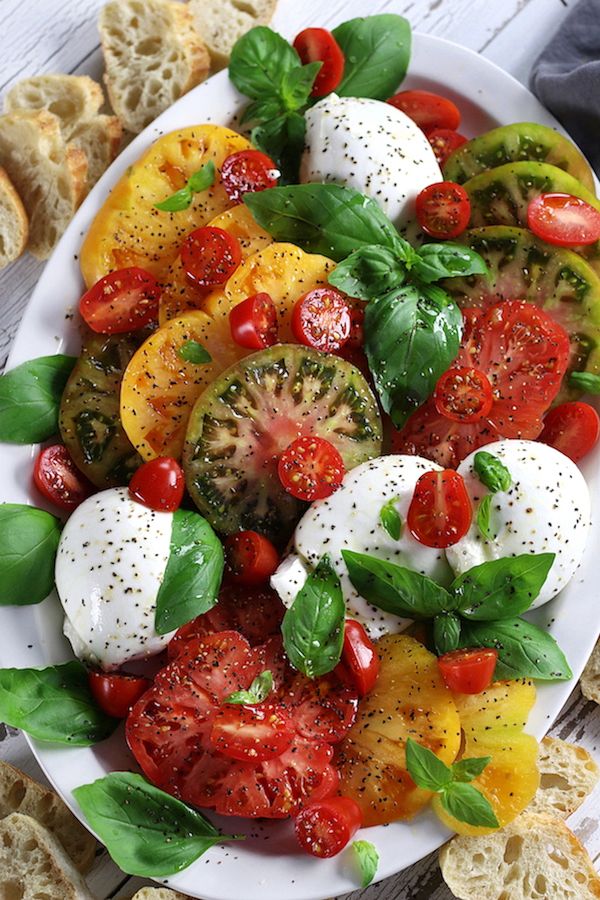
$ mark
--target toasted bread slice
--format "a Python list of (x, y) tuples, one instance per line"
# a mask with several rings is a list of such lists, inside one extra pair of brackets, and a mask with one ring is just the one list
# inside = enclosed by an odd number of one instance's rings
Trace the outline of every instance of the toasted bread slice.
[(0, 270), (16, 259), (23, 253), (26, 247), (29, 231), (29, 226), (27, 214), (20, 198), (5, 170), (0, 167)]
[(207, 44), (211, 59), (213, 71), (224, 68), (228, 63), (233, 46), (240, 37), (255, 26), (269, 23), (276, 7), (276, 0), (246, 0), (242, 3), (237, 0), (190, 0), (189, 5), (193, 13), (197, 31), (201, 34)]
[(186, 5), (168, 0), (111, 0), (101, 11), (99, 21), (100, 37), (106, 65), (105, 80), (112, 106), (127, 131), (138, 133), (183, 94), (205, 79), (209, 71), (210, 59), (204, 42), (194, 29), (192, 14)]
[(596, 645), (586, 665), (582, 674), (580, 684), (583, 695), (588, 699), (600, 704), (600, 640)]
[(167, 888), (157, 887), (144, 887), (136, 892), (136, 893), (130, 900), (190, 900), (187, 896)]
[(68, 142), (81, 121), (95, 117), (104, 102), (103, 90), (99, 84), (87, 76), (50, 74), (31, 77), (18, 82), (7, 94), (4, 101), (5, 112), (9, 113), (21, 110), (45, 110), (58, 116), (64, 137)]
[(545, 813), (566, 819), (579, 807), (594, 789), (600, 779), (600, 769), (590, 754), (583, 748), (555, 738), (545, 737), (540, 745), (538, 761), (541, 778), (539, 787), (535, 796), (526, 812)]
[(50, 832), (31, 817), (18, 813), (13, 813), (0, 821), (0, 897), (26, 900), (94, 900), (82, 878), (58, 841)]
[(120, 120), (115, 116), (99, 115), (89, 120), (80, 122), (73, 131), (71, 138), (71, 145), (83, 151), (86, 155), (88, 163), (87, 182), (87, 188), (91, 189), (118, 154), (121, 143), (122, 131)]

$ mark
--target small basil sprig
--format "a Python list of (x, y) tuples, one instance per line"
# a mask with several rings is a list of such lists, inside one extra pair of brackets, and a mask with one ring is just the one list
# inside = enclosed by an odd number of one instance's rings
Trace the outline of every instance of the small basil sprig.
[(461, 632), (461, 618), (455, 613), (450, 611), (440, 613), (436, 615), (433, 621), (433, 639), (436, 650), (439, 655), (443, 655), (456, 649), (460, 646)]
[(403, 525), (401, 517), (396, 507), (398, 498), (391, 498), (381, 508), (379, 516), (380, 523), (392, 540), (398, 541), (401, 537)]
[(186, 868), (213, 846), (222, 842), (241, 839), (237, 836), (221, 835), (205, 817), (179, 800), (150, 784), (140, 775), (128, 772), (114, 772), (91, 783), (75, 788), (73, 794), (90, 826), (102, 840), (115, 863), (127, 874), (154, 878), (173, 874)]
[(155, 208), (161, 211), (170, 212), (176, 212), (188, 209), (192, 202), (194, 193), (195, 194), (206, 190), (214, 184), (215, 176), (215, 167), (214, 162), (210, 160), (189, 178), (185, 186), (168, 197), (166, 199), (155, 204)]
[(571, 386), (581, 391), (594, 395), (600, 395), (600, 375), (595, 374), (583, 371), (574, 371), (569, 377), (569, 382)]
[(530, 678), (539, 680), (556, 681), (572, 679), (572, 672), (564, 655), (551, 635), (524, 619), (516, 617), (489, 622), (463, 620), (459, 647), (482, 647), (495, 649), (499, 652), (495, 673), (495, 679), (505, 679)]
[(496, 534), (492, 531), (491, 520), (492, 494), (488, 494), (482, 498), (477, 508), (476, 521), (479, 530), (482, 535), (487, 541), (494, 542), (496, 538)]
[(385, 100), (395, 92), (405, 76), (409, 65), (411, 50), (411, 30), (409, 22), (401, 16), (394, 14), (381, 14), (350, 20), (337, 26), (332, 33), (344, 53), (345, 65), (342, 81), (334, 91), (340, 96), (363, 97)]
[(475, 455), (473, 462), (473, 470), (479, 479), (488, 489), (490, 493), (482, 498), (478, 506), (476, 519), (479, 530), (485, 539), (492, 542), (497, 538), (491, 527), (492, 495), (499, 492), (509, 491), (512, 483), (512, 479), (509, 471), (499, 458), (486, 451), (478, 451)]
[(212, 357), (203, 345), (194, 340), (188, 340), (178, 349), (178, 356), (184, 361), (196, 364), (207, 364), (212, 362)]
[(0, 508), (0, 605), (26, 605), (39, 603), (47, 597), (53, 589), (55, 560), (62, 527), (61, 522), (55, 517), (43, 510), (21, 504), (1, 503)]
[(406, 764), (408, 773), (418, 787), (439, 794), (442, 807), (457, 820), (477, 827), (500, 828), (499, 823), (489, 800), (469, 782), (482, 773), (492, 757), (473, 758), (460, 761), (449, 767), (426, 747), (409, 738), (406, 744)]
[(339, 578), (331, 565), (329, 557), (325, 555), (299, 591), (292, 605), (285, 613), (281, 628), (285, 651), (292, 665), (311, 679), (331, 672), (340, 660), (343, 642), (345, 614), (345, 605)]
[(254, 678), (248, 690), (240, 690), (232, 693), (225, 697), (224, 703), (234, 704), (255, 705), (264, 702), (271, 692), (273, 688), (273, 676), (271, 670), (265, 670)]
[(37, 443), (45, 440), (58, 432), (58, 417), (61, 397), (68, 378), (76, 361), (75, 357), (58, 354), (53, 356), (41, 357), (24, 363), (0, 376), (0, 442), (23, 444)]
[(360, 872), (361, 880), (361, 887), (365, 888), (371, 884), (377, 872), (379, 861), (379, 854), (376, 848), (371, 842), (364, 840), (357, 840), (352, 843), (351, 847)]

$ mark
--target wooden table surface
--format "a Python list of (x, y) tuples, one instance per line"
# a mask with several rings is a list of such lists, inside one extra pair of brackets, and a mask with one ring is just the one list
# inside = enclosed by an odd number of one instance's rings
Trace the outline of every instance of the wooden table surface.
[[(331, 25), (360, 14), (383, 11), (401, 13), (409, 19), (414, 29), (447, 38), (481, 53), (526, 83), (533, 61), (577, 0), (384, 0), (332, 0), (324, 5), (321, 0), (279, 0), (274, 26), (288, 37), (310, 24)], [(47, 72), (85, 73), (99, 79), (103, 68), (95, 20), (103, 0), (0, 0), (0, 94), (21, 78)], [(441, 880), (436, 855), (432, 855), (399, 875), (348, 896), (348, 900), (449, 900), (452, 896)], [(27, 255), (0, 274), (0, 363), (4, 363), (25, 306), (42, 271), (42, 265)], [(552, 735), (581, 744), (600, 758), (600, 707), (582, 698), (577, 687), (551, 730)], [(105, 852), (100, 852), (87, 882), (97, 899), (130, 897), (146, 881), (129, 878), (119, 871)], [(600, 789), (596, 790), (569, 822), (600, 868)], [(45, 780), (22, 735), (0, 724), (0, 756), (40, 779)]]

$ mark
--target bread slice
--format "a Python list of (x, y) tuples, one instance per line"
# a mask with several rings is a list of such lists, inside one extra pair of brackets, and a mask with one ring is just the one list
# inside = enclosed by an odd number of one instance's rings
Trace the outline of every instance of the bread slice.
[(214, 71), (223, 68), (228, 64), (233, 45), (240, 37), (255, 26), (269, 23), (276, 7), (276, 0), (214, 0), (190, 0), (189, 5), (193, 13), (196, 28), (207, 43)]
[(116, 116), (98, 115), (91, 119), (82, 121), (75, 128), (71, 137), (71, 145), (83, 151), (86, 155), (88, 164), (87, 179), (87, 189), (91, 189), (118, 154), (121, 143), (122, 131), (120, 120)]
[(99, 27), (106, 68), (105, 80), (112, 106), (127, 131), (138, 133), (183, 94), (205, 79), (209, 72), (210, 60), (205, 44), (194, 28), (192, 15), (186, 5), (169, 0), (110, 0), (100, 12)]
[(190, 900), (187, 896), (167, 888), (159, 887), (144, 887), (136, 892), (136, 893), (130, 900)]
[(525, 811), (513, 822), (497, 832), (481, 837), (456, 837), (440, 850), (440, 863), (443, 877), (450, 889), (459, 900), (589, 900), (600, 897), (600, 880), (585, 849), (561, 819), (542, 814), (536, 814)]
[(0, 270), (16, 259), (23, 253), (26, 247), (29, 231), (28, 217), (22, 202), (5, 170), (0, 167)]
[(596, 645), (586, 665), (582, 674), (580, 684), (583, 695), (588, 699), (600, 704), (600, 640)]
[(40, 110), (44, 109), (58, 117), (64, 137), (68, 142), (81, 121), (95, 117), (104, 102), (103, 90), (99, 84), (87, 76), (50, 74), (31, 77), (18, 82), (7, 94), (4, 102), (5, 112), (10, 113), (19, 110)]
[(526, 812), (545, 813), (566, 819), (579, 807), (594, 789), (600, 779), (600, 769), (590, 754), (583, 748), (555, 738), (546, 737), (541, 741), (538, 759), (538, 765), (541, 777), (539, 788)]
[(47, 259), (85, 194), (87, 160), (83, 151), (66, 143), (63, 138), (58, 117), (42, 109), (41, 111), (20, 111), (0, 116), (0, 161), (21, 198), (29, 219), (29, 237), (28, 248), (33, 255), (41, 259)]
[(0, 821), (0, 898), (26, 900), (94, 900), (81, 876), (74, 867), (62, 846), (52, 834), (31, 817), (18, 813), (13, 813)]

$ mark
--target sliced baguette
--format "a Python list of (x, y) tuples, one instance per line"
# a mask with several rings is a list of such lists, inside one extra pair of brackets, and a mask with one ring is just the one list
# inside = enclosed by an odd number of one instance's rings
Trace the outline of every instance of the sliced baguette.
[(87, 160), (83, 151), (65, 143), (56, 115), (43, 111), (20, 111), (0, 116), (0, 161), (21, 198), (29, 219), (29, 237), (28, 248), (33, 255), (41, 259), (47, 259), (85, 194)]
[(71, 145), (83, 151), (86, 155), (88, 163), (87, 180), (87, 189), (91, 189), (118, 154), (122, 137), (122, 129), (120, 121), (116, 116), (99, 115), (89, 120), (80, 122), (73, 132), (71, 138)]
[(583, 695), (588, 699), (600, 704), (600, 640), (596, 645), (583, 671), (580, 684)]
[(29, 231), (28, 217), (22, 202), (9, 177), (4, 169), (0, 167), (0, 270), (16, 259), (24, 252), (27, 243)]
[(525, 812), (510, 824), (495, 833), (480, 837), (454, 837), (440, 852), (440, 863), (443, 877), (450, 889), (459, 900), (589, 900), (600, 897), (600, 880), (585, 849), (560, 818)]
[(0, 821), (0, 897), (22, 900), (86, 900), (93, 900), (81, 876), (75, 868), (59, 842), (51, 833), (32, 818), (18, 813), (13, 813)]
[(7, 94), (4, 102), (5, 112), (10, 113), (19, 110), (40, 110), (44, 109), (58, 117), (64, 137), (68, 142), (81, 121), (95, 117), (104, 102), (103, 91), (99, 84), (87, 76), (50, 74), (31, 77), (18, 82)]
[(223, 68), (228, 64), (233, 45), (240, 37), (256, 25), (269, 24), (276, 6), (276, 0), (214, 0), (190, 0), (189, 5), (193, 13), (197, 31), (201, 34), (207, 44), (214, 71)]
[(138, 133), (183, 94), (205, 79), (209, 71), (210, 59), (204, 42), (194, 29), (192, 14), (186, 6), (169, 0), (111, 0), (100, 12), (99, 27), (106, 68), (105, 80), (112, 106), (127, 131)]
[(527, 812), (555, 815), (565, 819), (575, 812), (594, 789), (600, 778), (600, 769), (590, 754), (583, 748), (555, 738), (546, 737), (541, 741), (538, 758), (538, 767), (541, 775), (540, 784), (535, 796), (528, 808)]
[(136, 893), (130, 900), (190, 900), (187, 896), (167, 888), (157, 887), (144, 887), (136, 892)]

